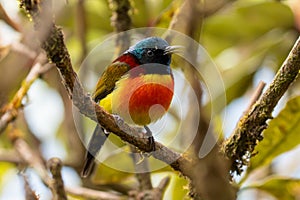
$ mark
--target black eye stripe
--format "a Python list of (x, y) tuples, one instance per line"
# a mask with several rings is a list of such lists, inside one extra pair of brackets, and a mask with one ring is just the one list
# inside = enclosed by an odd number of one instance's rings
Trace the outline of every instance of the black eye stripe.
[(163, 55), (164, 54), (164, 50), (162, 49), (150, 48), (148, 48), (144, 50), (144, 55), (146, 52), (146, 55), (151, 56), (147, 54), (151, 53), (149, 54), (153, 55)]
[(150, 48), (145, 48), (143, 49), (139, 49), (137, 56), (139, 56), (138, 59), (140, 63), (140, 64), (155, 63), (163, 64), (168, 65), (170, 64), (171, 55), (167, 54), (165, 54), (165, 50), (164, 49)]

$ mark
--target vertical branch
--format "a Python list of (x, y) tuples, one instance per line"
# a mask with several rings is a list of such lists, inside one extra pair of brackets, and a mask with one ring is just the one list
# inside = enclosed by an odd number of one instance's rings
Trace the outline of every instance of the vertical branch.
[(112, 11), (111, 23), (115, 30), (115, 32), (119, 34), (118, 39), (117, 37), (116, 45), (117, 49), (116, 50), (116, 55), (120, 55), (122, 53), (126, 50), (127, 50), (130, 45), (130, 38), (127, 32), (123, 32), (129, 30), (131, 26), (131, 19), (128, 12), (131, 8), (129, 0), (109, 0), (109, 5)]
[(77, 10), (76, 15), (76, 20), (78, 36), (80, 42), (81, 50), (81, 57), (79, 62), (81, 63), (85, 58), (87, 54), (87, 43), (86, 39), (87, 27), (86, 13), (85, 6), (85, 0), (79, 0), (77, 1), (76, 10)]
[(140, 154), (137, 153), (139, 153), (135, 147), (131, 145), (130, 146), (132, 152), (131, 156), (132, 154), (133, 163), (135, 167), (137, 174), (136, 172), (136, 176), (139, 182), (139, 190), (141, 191), (146, 190), (150, 190), (153, 188), (152, 185), (150, 176), (150, 172), (148, 158), (144, 157), (145, 158), (141, 158)]
[(53, 200), (67, 200), (66, 191), (65, 193), (64, 185), (61, 174), (62, 164), (59, 158), (52, 158), (48, 161), (47, 165), (52, 175), (52, 183), (51, 181), (52, 186), (51, 188), (54, 196), (53, 195)]
[(156, 200), (163, 199), (163, 197), (164, 193), (167, 188), (168, 185), (170, 181), (170, 177), (168, 176), (162, 179), (157, 187), (150, 189), (145, 189), (141, 191), (137, 192), (138, 191), (132, 191), (129, 193), (130, 199), (151, 199)]
[[(235, 199), (235, 192), (233, 188), (229, 183), (227, 179), (228, 171), (225, 159), (219, 154), (219, 146), (215, 145), (211, 152), (206, 157), (199, 159), (198, 154), (200, 149), (203, 144), (205, 137), (213, 137), (214, 133), (208, 130), (209, 124), (206, 118), (206, 113), (204, 112), (201, 104), (203, 92), (200, 82), (200, 77), (197, 71), (194, 67), (187, 63), (183, 67), (183, 71), (187, 80), (189, 81), (197, 98), (199, 106), (200, 114), (199, 128), (198, 129), (197, 134), (190, 149), (190, 153), (194, 162), (192, 166), (186, 166), (188, 175), (191, 179), (192, 191), (190, 195), (196, 198), (213, 199)], [(198, 42), (200, 38), (201, 27), (204, 17), (209, 13), (215, 12), (226, 4), (224, 1), (221, 6), (217, 3), (214, 8), (210, 7), (210, 11), (203, 9), (207, 7), (206, 2), (200, 2), (193, 0), (188, 0), (183, 3), (180, 9), (176, 14), (170, 24), (170, 28), (178, 29), (180, 31), (186, 34)], [(188, 56), (195, 60), (197, 59), (197, 47), (187, 43), (188, 52), (185, 52)], [(172, 35), (168, 35), (167, 39), (171, 39)], [(189, 116), (192, 117), (191, 113)]]
[[(197, 155), (199, 151), (208, 129), (208, 123), (204, 112), (202, 108), (202, 102), (203, 90), (201, 86), (197, 70), (189, 63), (185, 63), (182, 69), (186, 78), (191, 85), (196, 96), (199, 108), (200, 114), (199, 128), (196, 136), (192, 144), (192, 151)], [(190, 37), (197, 41), (199, 40), (202, 26), (203, 18), (203, 14), (196, 9), (199, 3), (194, 0), (187, 0), (184, 9), (184, 11), (190, 13), (185, 15), (185, 19), (180, 19), (190, 22), (186, 24), (186, 34)], [(186, 44), (188, 45), (186, 49), (189, 49), (189, 51), (184, 53), (189, 55), (193, 60), (193, 63), (197, 63), (197, 57), (198, 47), (192, 44)], [(191, 108), (191, 112), (193, 113), (194, 108)], [(194, 17), (198, 15), (200, 17)]]

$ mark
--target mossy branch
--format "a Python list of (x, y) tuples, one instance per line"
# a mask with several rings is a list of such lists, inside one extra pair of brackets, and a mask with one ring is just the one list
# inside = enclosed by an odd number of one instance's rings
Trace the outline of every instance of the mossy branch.
[(253, 106), (240, 120), (236, 128), (230, 138), (225, 141), (223, 146), (223, 150), (227, 157), (232, 161), (231, 170), (232, 173), (235, 172), (239, 175), (242, 171), (242, 167), (248, 164), (250, 158), (253, 154), (255, 147), (259, 141), (263, 139), (262, 134), (263, 130), (267, 128), (267, 120), (272, 119), (272, 113), (275, 107), (288, 88), (296, 78), (299, 72), (300, 68), (300, 37), (299, 37), (284, 63), (282, 65), (271, 84), (263, 94), (261, 97)]

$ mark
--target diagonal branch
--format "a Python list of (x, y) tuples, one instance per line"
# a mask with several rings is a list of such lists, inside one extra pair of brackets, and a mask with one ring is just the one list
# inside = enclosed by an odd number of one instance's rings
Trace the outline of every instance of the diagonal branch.
[(282, 65), (275, 77), (270, 85), (261, 97), (257, 102), (240, 120), (237, 127), (234, 131), (230, 138), (224, 142), (223, 150), (232, 163), (231, 167), (231, 171), (235, 172), (239, 175), (242, 171), (242, 167), (247, 164), (249, 159), (252, 155), (257, 142), (263, 139), (262, 135), (262, 131), (267, 128), (267, 120), (272, 119), (272, 113), (275, 107), (288, 88), (296, 78), (299, 72), (300, 68), (300, 37), (299, 37), (284, 63)]
[(5, 112), (4, 113), (0, 118), (0, 134), (6, 129), (7, 125), (11, 122), (17, 117), (19, 109), (21, 109), (23, 105), (22, 102), (23, 99), (26, 95), (30, 87), (36, 79), (38, 79), (41, 75), (45, 73), (52, 68), (53, 65), (49, 64), (43, 65), (41, 63), (37, 62), (32, 68), (31, 70), (25, 79), (22, 83), (22, 85), (13, 98), (10, 103), (3, 108), (1, 109)]
[(24, 180), (25, 196), (26, 200), (38, 200), (39, 198), (39, 197), (33, 189), (32, 191), (32, 187), (31, 189), (28, 179), (28, 177), (24, 174), (22, 174), (22, 176)]

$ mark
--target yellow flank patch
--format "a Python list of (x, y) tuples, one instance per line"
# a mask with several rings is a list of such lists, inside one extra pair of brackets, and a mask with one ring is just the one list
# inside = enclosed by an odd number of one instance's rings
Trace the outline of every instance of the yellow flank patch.
[(103, 99), (99, 102), (99, 105), (107, 111), (107, 112), (112, 113), (112, 93), (111, 93), (108, 95)]

